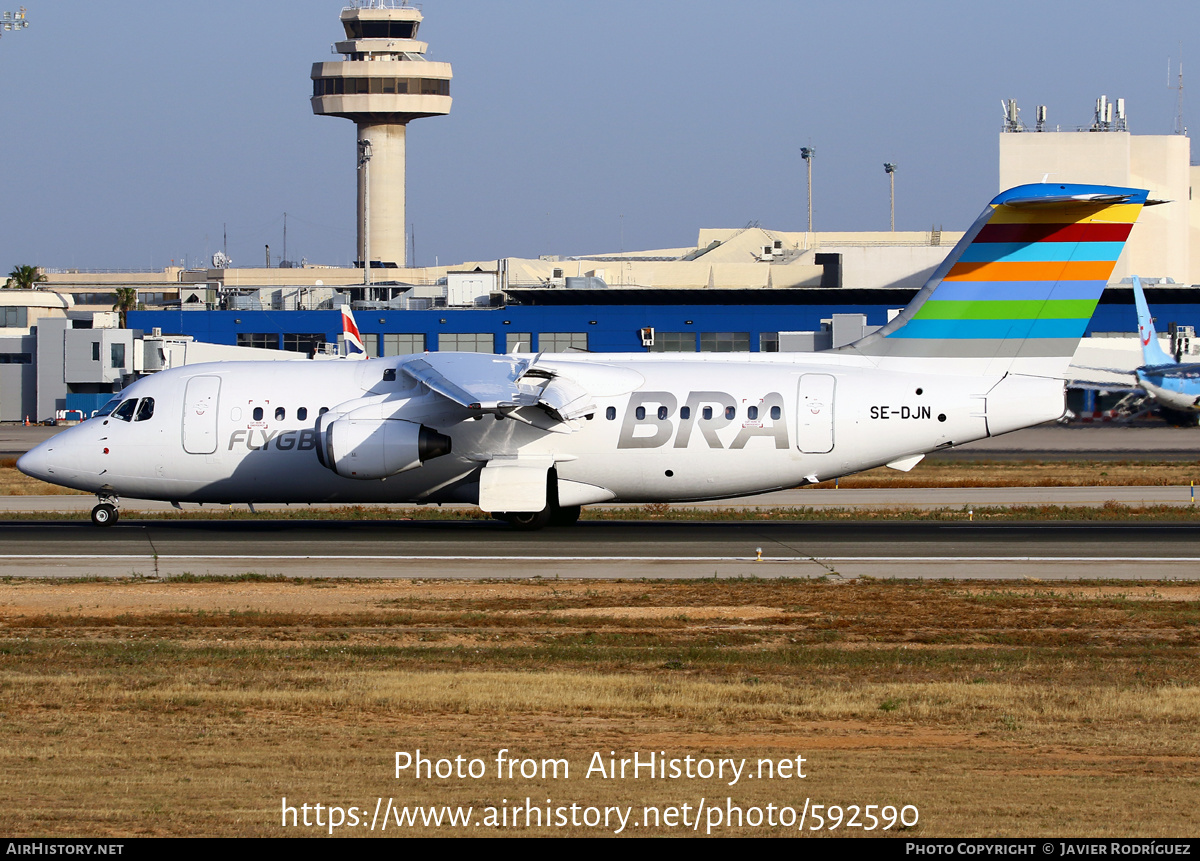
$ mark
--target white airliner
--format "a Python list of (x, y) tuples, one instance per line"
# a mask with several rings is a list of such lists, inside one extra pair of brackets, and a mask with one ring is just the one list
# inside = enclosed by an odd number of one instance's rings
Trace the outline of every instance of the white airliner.
[(713, 500), (796, 487), (883, 465), (908, 471), (929, 452), (1056, 419), (1064, 412), (1063, 375), (1148, 193), (1142, 190), (1081, 185), (1040, 184), (1015, 188), (996, 197), (902, 314), (872, 335), (839, 350), (810, 354), (585, 354), (491, 355), (445, 352), (353, 362), (236, 362), (182, 367), (149, 376), (127, 387), (97, 416), (46, 441), (17, 461), (22, 473), (98, 495), (94, 523), (115, 523), (118, 497), (200, 503), (377, 503), (397, 501), (474, 504), (521, 529), (572, 523), (586, 504)]

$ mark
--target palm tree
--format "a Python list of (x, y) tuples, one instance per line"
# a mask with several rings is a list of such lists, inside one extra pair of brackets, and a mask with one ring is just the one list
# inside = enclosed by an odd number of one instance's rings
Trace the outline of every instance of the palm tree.
[(32, 289), (35, 284), (46, 282), (46, 276), (40, 272), (38, 268), (26, 265), (18, 265), (12, 269), (4, 286), (7, 288)]
[(135, 288), (129, 287), (122, 287), (116, 289), (114, 297), (116, 301), (111, 310), (120, 311), (120, 327), (125, 329), (127, 312), (138, 308), (137, 292)]

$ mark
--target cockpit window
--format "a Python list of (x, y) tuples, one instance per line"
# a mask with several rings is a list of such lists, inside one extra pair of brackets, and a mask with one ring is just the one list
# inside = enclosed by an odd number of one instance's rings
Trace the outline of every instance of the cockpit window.
[(118, 394), (105, 403), (103, 407), (96, 413), (95, 417), (102, 417), (109, 416), (113, 411), (121, 402), (121, 395)]
[(136, 414), (135, 421), (139, 422), (149, 420), (154, 415), (154, 399), (149, 397), (141, 399)]
[(112, 417), (126, 422), (131, 421), (134, 415), (137, 404), (137, 399), (129, 399), (120, 404), (112, 413)]

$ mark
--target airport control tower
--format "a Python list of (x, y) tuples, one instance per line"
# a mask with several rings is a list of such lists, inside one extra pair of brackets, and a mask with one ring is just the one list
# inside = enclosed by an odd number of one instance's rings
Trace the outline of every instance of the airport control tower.
[(428, 44), (415, 40), (423, 16), (417, 8), (387, 0), (354, 0), (340, 13), (347, 40), (334, 43), (334, 51), (342, 55), (341, 61), (313, 64), (313, 113), (348, 118), (357, 123), (358, 205), (357, 266), (369, 256), (373, 269), (406, 266), (406, 126), (412, 119), (448, 114), (451, 108), (450, 85), (452, 71), (449, 63), (431, 62), (424, 57)]

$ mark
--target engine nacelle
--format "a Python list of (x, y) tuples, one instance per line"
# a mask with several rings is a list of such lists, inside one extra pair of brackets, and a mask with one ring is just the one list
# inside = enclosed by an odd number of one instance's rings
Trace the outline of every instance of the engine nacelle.
[(324, 455), (322, 462), (341, 477), (362, 480), (378, 480), (419, 467), (423, 462), (451, 453), (451, 438), (417, 423), (395, 419), (359, 419), (342, 417), (332, 421), (324, 431), (321, 447)]

